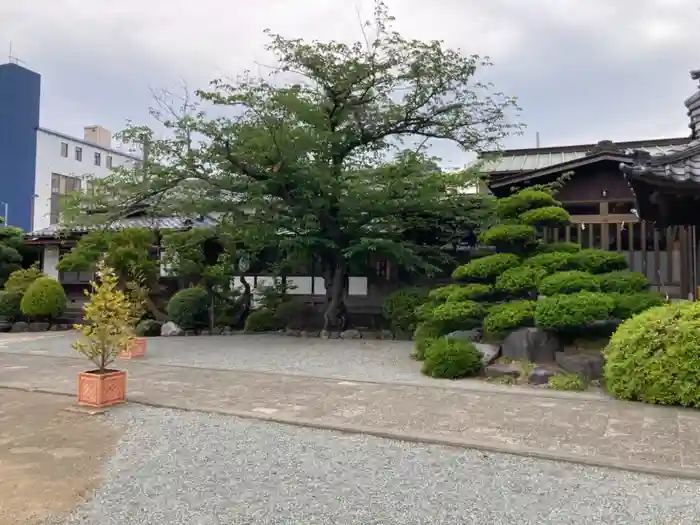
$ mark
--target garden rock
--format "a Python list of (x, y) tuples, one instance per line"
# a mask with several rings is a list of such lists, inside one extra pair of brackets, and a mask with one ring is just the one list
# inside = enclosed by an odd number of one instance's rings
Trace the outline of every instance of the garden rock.
[(392, 340), (394, 339), (394, 335), (392, 331), (390, 330), (384, 329), (379, 332), (380, 339), (385, 340)]
[(485, 367), (494, 362), (500, 355), (501, 351), (500, 345), (483, 343), (474, 343), (474, 345), (479, 352), (482, 356), (482, 361)]
[(589, 381), (601, 379), (603, 373), (604, 359), (600, 352), (561, 352), (556, 354), (556, 363), (565, 371), (579, 376)]
[(449, 339), (453, 339), (463, 341), (475, 342), (481, 340), (482, 336), (481, 330), (477, 329), (470, 330), (460, 330), (449, 333), (445, 337)]
[(172, 336), (177, 336), (182, 335), (182, 330), (174, 322), (170, 321), (163, 324), (161, 328), (161, 336), (167, 337)]
[(543, 365), (537, 366), (533, 369), (528, 378), (528, 383), (535, 385), (546, 385), (548, 382), (550, 377), (562, 374), (562, 370), (554, 364)]
[(0, 322), (0, 332), (9, 332), (12, 328), (12, 323), (4, 322)]
[(292, 337), (299, 337), (300, 334), (299, 331), (294, 329), (289, 328), (284, 331), (285, 335)]
[(521, 372), (521, 368), (519, 364), (515, 363), (511, 364), (499, 363), (494, 363), (485, 367), (484, 371), (485, 377), (511, 377), (516, 379), (520, 376)]
[(355, 329), (350, 329), (344, 331), (340, 333), (340, 338), (343, 339), (362, 339), (362, 334), (359, 330)]
[(27, 332), (29, 327), (28, 323), (24, 322), (17, 322), (12, 325), (11, 332), (17, 333), (20, 332)]
[(220, 327), (215, 327), (210, 330), (210, 334), (213, 335), (221, 335), (223, 331), (224, 330)]
[(501, 345), (501, 352), (502, 356), (518, 361), (525, 361), (537, 363), (550, 363), (555, 362), (556, 353), (562, 349), (562, 344), (555, 335), (538, 328), (526, 327), (517, 330), (508, 335)]
[(28, 325), (28, 331), (31, 332), (41, 332), (48, 331), (50, 327), (50, 324), (45, 322), (33, 322)]

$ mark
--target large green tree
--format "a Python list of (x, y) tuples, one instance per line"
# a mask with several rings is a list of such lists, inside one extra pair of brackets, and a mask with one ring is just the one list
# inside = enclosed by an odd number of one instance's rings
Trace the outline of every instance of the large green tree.
[(489, 61), (448, 48), (440, 41), (426, 42), (407, 38), (391, 29), (392, 20), (383, 3), (377, 2), (372, 21), (362, 26), (362, 40), (351, 44), (290, 39), (271, 33), (268, 49), (277, 60), (269, 79), (245, 75), (233, 82), (214, 81), (209, 91), (199, 91), (195, 100), (184, 99), (178, 108), (164, 103), (157, 114), (168, 133), (161, 139), (148, 127), (133, 127), (123, 132), (123, 140), (147, 144), (148, 159), (138, 170), (120, 170), (106, 180), (93, 182), (91, 194), (72, 206), (82, 214), (89, 205), (98, 220), (110, 220), (131, 206), (147, 204), (152, 214), (205, 214), (217, 217), (253, 255), (274, 247), (280, 271), (298, 260), (314, 260), (323, 271), (327, 292), (326, 327), (334, 323), (344, 308), (345, 284), (352, 261), (364, 261), (372, 251), (409, 269), (426, 273), (437, 272), (448, 255), (444, 246), (457, 244), (485, 218), (484, 198), (463, 192), (476, 178), (470, 171), (444, 172), (426, 150), (432, 143), (443, 140), (456, 144), (467, 153), (496, 149), (503, 138), (520, 127), (508, 117), (517, 107), (513, 98), (494, 92), (476, 79), (477, 71)]

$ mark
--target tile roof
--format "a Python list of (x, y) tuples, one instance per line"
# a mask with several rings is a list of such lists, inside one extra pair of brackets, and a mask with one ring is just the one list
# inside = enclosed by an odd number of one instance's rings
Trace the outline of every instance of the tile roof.
[(213, 219), (208, 217), (193, 219), (174, 217), (135, 217), (118, 220), (106, 225), (66, 227), (59, 225), (54, 225), (38, 230), (32, 232), (26, 235), (32, 238), (56, 238), (67, 233), (84, 233), (102, 228), (112, 230), (117, 230), (129, 228), (165, 229), (184, 230), (190, 228), (203, 228), (216, 226), (219, 223)]

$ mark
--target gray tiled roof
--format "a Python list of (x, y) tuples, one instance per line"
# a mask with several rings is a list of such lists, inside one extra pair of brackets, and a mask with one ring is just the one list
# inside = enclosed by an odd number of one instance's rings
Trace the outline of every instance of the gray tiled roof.
[(135, 217), (118, 220), (106, 225), (81, 226), (69, 227), (58, 225), (54, 225), (29, 233), (27, 236), (37, 238), (55, 238), (68, 233), (82, 233), (103, 228), (111, 230), (117, 230), (129, 228), (165, 229), (184, 230), (188, 228), (203, 228), (216, 226), (218, 223), (214, 219), (207, 217), (194, 219), (190, 219), (177, 217)]

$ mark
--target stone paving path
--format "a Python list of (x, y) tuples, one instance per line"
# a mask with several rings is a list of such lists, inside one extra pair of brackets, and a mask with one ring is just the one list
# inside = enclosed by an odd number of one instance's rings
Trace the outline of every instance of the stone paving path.
[[(438, 443), (628, 469), (650, 473), (700, 478), (700, 411), (618, 402), (594, 396), (524, 394), (520, 389), (496, 391), (486, 387), (483, 391), (415, 385), (383, 384), (267, 373), (168, 366), (132, 361), (122, 365), (128, 372), (128, 397), (130, 401), (172, 408), (207, 411), (316, 427), (358, 432), (409, 440)], [(0, 352), (0, 386), (70, 394), (75, 394), (77, 373), (86, 368), (83, 359), (12, 354)]]

